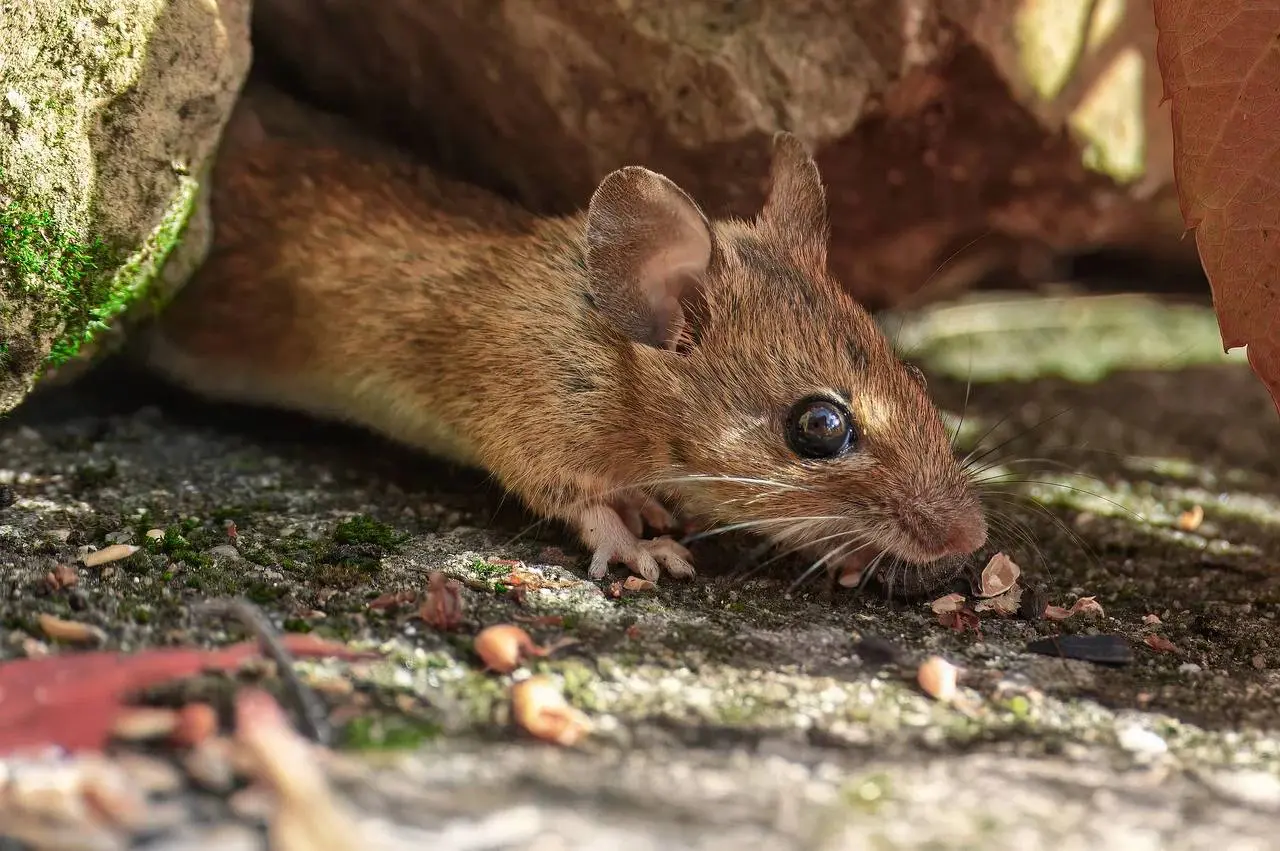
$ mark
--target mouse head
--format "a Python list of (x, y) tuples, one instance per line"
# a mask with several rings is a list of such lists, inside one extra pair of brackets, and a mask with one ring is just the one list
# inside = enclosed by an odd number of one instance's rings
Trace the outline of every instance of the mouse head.
[(702, 517), (755, 530), (783, 544), (808, 551), (835, 563), (855, 552), (886, 555), (890, 562), (940, 567), (982, 547), (988, 534), (983, 511), (918, 370), (900, 361), (871, 317), (826, 271), (828, 228), (825, 195), (816, 164), (797, 137), (782, 133), (775, 138), (770, 191), (756, 220), (710, 222), (690, 197), (664, 176), (635, 166), (609, 174), (593, 195), (587, 216), (587, 267), (596, 305), (629, 340), (631, 397), (661, 428), (652, 477)]

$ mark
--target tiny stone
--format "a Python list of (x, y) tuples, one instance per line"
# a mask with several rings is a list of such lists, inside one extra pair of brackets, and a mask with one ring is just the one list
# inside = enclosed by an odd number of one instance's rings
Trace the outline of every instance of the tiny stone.
[(207, 554), (215, 558), (232, 560), (233, 561), (240, 560), (241, 556), (238, 550), (233, 545), (227, 544), (214, 547), (207, 551)]
[(145, 534), (146, 538), (152, 540), (162, 540), (164, 537), (164, 531), (160, 529), (150, 529)]
[(1118, 741), (1121, 747), (1130, 752), (1141, 755), (1152, 756), (1164, 754), (1168, 750), (1168, 746), (1164, 739), (1154, 732), (1135, 724), (1129, 724), (1121, 728), (1118, 732)]
[(1179, 673), (1187, 675), (1195, 675), (1202, 672), (1202, 668), (1198, 663), (1188, 662), (1180, 665), (1178, 669)]
[(131, 542), (133, 538), (133, 532), (128, 530), (120, 530), (106, 535), (105, 538), (108, 542), (116, 544), (127, 544)]

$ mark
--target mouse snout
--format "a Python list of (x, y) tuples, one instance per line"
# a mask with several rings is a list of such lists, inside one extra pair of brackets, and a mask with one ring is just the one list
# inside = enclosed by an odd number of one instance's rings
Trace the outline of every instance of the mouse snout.
[(986, 542), (988, 531), (981, 509), (957, 510), (911, 501), (898, 506), (897, 515), (901, 526), (911, 540), (919, 558), (925, 562), (950, 556), (967, 555), (982, 547)]
[(948, 533), (945, 546), (946, 550), (945, 555), (967, 555), (979, 549), (986, 543), (987, 531), (985, 520), (980, 516), (962, 518), (952, 524)]

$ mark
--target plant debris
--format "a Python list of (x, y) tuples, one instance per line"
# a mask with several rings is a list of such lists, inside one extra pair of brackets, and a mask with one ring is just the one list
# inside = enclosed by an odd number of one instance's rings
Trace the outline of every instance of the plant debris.
[(1197, 504), (1190, 509), (1181, 513), (1177, 519), (1176, 524), (1177, 528), (1185, 532), (1194, 532), (1200, 527), (1204, 520), (1205, 514), (1203, 507)]
[(449, 577), (438, 569), (429, 575), (425, 598), (419, 610), (419, 618), (433, 628), (443, 631), (448, 631), (456, 628), (461, 624), (463, 611), (461, 583)]
[(572, 746), (582, 739), (591, 729), (590, 719), (583, 713), (567, 703), (561, 690), (550, 677), (535, 675), (513, 685), (511, 691), (513, 715), (517, 723), (529, 733), (540, 739), (564, 746)]
[(107, 639), (106, 633), (97, 626), (77, 621), (65, 620), (49, 614), (41, 614), (37, 617), (37, 621), (44, 634), (52, 639), (72, 643), (99, 646), (105, 643)]
[(995, 597), (1005, 593), (1014, 587), (1018, 581), (1021, 571), (1019, 566), (1003, 553), (995, 553), (982, 571), (980, 583), (979, 595), (983, 597)]
[(958, 674), (958, 668), (939, 656), (929, 656), (919, 667), (917, 671), (917, 681), (926, 694), (942, 702), (948, 702), (952, 700), (957, 692)]
[[(159, 684), (212, 670), (231, 671), (260, 652), (257, 642), (250, 642), (212, 650), (195, 647), (154, 649), (132, 654), (103, 651), (75, 653), (0, 662), (0, 755), (31, 747), (57, 746), (70, 751), (96, 750), (105, 746), (118, 713), (131, 693)], [(280, 640), (297, 657), (333, 657), (351, 660), (376, 658), (377, 654), (354, 651), (341, 644), (327, 642), (311, 636), (290, 634)], [(94, 712), (85, 712), (85, 706), (94, 706)]]
[(1132, 649), (1128, 641), (1124, 636), (1116, 634), (1102, 634), (1098, 635), (1058, 635), (1031, 641), (1025, 646), (1028, 652), (1067, 659), (1071, 659), (1113, 666), (1123, 666), (1132, 663)]
[(1100, 618), (1106, 616), (1102, 607), (1096, 600), (1096, 596), (1079, 597), (1070, 608), (1053, 605), (1048, 605), (1043, 612), (1043, 617), (1052, 620), (1063, 620), (1078, 614), (1086, 614), (1095, 615)]
[(1167, 638), (1157, 634), (1152, 633), (1145, 636), (1143, 640), (1148, 647), (1157, 652), (1164, 653), (1178, 653), (1179, 651), (1176, 645)]
[(547, 655), (549, 650), (538, 645), (526, 631), (519, 627), (508, 624), (500, 624), (488, 627), (480, 632), (474, 640), (474, 647), (487, 669), (504, 674), (509, 673), (519, 667), (526, 658)]
[(88, 567), (98, 566), (130, 557), (138, 551), (139, 547), (133, 545), (119, 544), (114, 544), (84, 555), (81, 559), (82, 564)]

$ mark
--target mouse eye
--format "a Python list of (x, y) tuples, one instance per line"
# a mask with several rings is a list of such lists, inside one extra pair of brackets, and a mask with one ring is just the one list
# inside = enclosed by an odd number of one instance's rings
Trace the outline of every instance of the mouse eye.
[(839, 403), (824, 397), (808, 397), (794, 404), (789, 414), (787, 424), (787, 438), (790, 448), (800, 456), (814, 459), (833, 458), (842, 454), (857, 442), (858, 436), (850, 414), (844, 406)]

